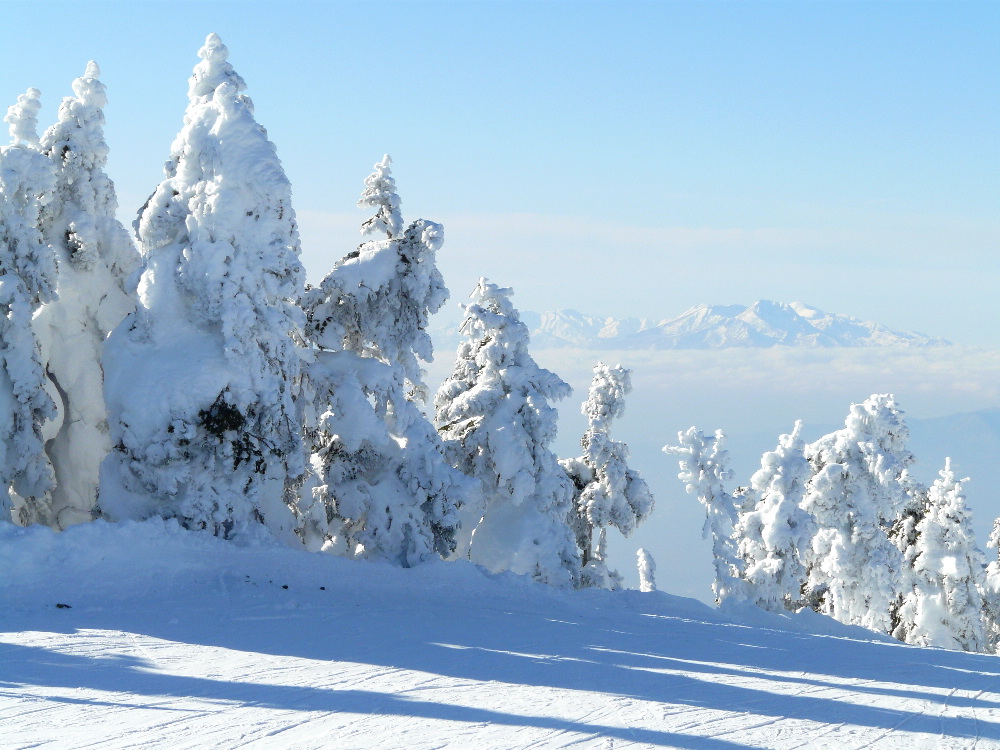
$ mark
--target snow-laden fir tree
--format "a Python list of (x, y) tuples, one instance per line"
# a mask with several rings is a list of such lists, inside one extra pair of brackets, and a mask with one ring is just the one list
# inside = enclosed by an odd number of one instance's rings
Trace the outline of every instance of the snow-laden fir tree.
[(861, 404), (852, 405), (844, 427), (805, 447), (805, 454), (815, 472), (801, 506), (815, 518), (817, 530), (805, 555), (807, 570), (807, 595), (813, 608), (846, 624), (855, 624), (887, 634), (893, 629), (892, 612), (907, 583), (907, 572), (901, 553), (889, 538), (889, 529), (916, 487), (907, 469), (914, 459), (905, 446), (909, 435), (902, 414), (891, 395), (874, 395)]
[(584, 452), (581, 457), (559, 461), (573, 482), (576, 490), (570, 517), (582, 564), (580, 586), (620, 588), (622, 584), (621, 576), (607, 567), (606, 531), (610, 527), (617, 528), (625, 537), (631, 536), (637, 525), (649, 516), (653, 509), (653, 497), (646, 483), (639, 474), (628, 466), (628, 446), (611, 438), (610, 431), (613, 421), (624, 413), (625, 397), (632, 390), (630, 371), (620, 366), (613, 367), (598, 362), (587, 399), (582, 406), (582, 412), (588, 419), (588, 427), (581, 441)]
[(569, 523), (573, 486), (549, 447), (556, 436), (557, 411), (548, 402), (569, 396), (571, 388), (555, 374), (538, 366), (529, 353), (529, 332), (511, 301), (512, 290), (481, 279), (472, 294), (461, 329), (465, 339), (458, 348), (454, 370), (437, 392), (435, 418), (453, 464), (483, 485), (483, 505), (469, 505), (463, 512), (464, 535), (458, 553), (493, 571), (507, 570), (533, 576), (536, 580), (558, 586), (578, 584), (580, 559)]
[(38, 91), (30, 88), (9, 111), (6, 118), (14, 144), (0, 148), (0, 520), (13, 520), (21, 524), (47, 523), (55, 478), (43, 444), (58, 428), (58, 413), (41, 360), (39, 345), (31, 325), (34, 311), (55, 297), (55, 261), (39, 230), (41, 210), (53, 193), (55, 180), (51, 164), (34, 146), (37, 142)]
[(707, 436), (693, 426), (686, 431), (678, 433), (678, 446), (664, 446), (663, 452), (678, 456), (680, 471), (678, 477), (683, 482), (688, 493), (696, 496), (706, 509), (706, 519), (703, 529), (703, 537), (712, 539), (714, 565), (716, 574), (713, 589), (717, 604), (742, 602), (748, 598), (745, 581), (741, 579), (741, 567), (734, 532), (739, 512), (753, 501), (747, 494), (729, 494), (724, 485), (732, 479), (732, 472), (728, 467), (728, 452), (724, 449), (725, 435), (720, 429), (712, 436)]
[(806, 571), (799, 552), (809, 547), (814, 529), (811, 516), (800, 507), (811, 473), (811, 467), (804, 455), (804, 444), (800, 436), (802, 424), (799, 420), (791, 434), (781, 435), (777, 448), (763, 455), (760, 469), (751, 477), (750, 488), (757, 503), (740, 514), (735, 531), (742, 568), (750, 600), (762, 608), (773, 611), (795, 610), (802, 606), (802, 588), (805, 583)]
[(448, 556), (454, 552), (458, 510), (474, 487), (471, 481), (445, 461), (440, 437), (420, 408), (427, 392), (419, 362), (432, 360), (431, 342), (426, 330), (429, 316), (440, 308), (449, 295), (434, 259), (444, 237), (441, 226), (421, 219), (404, 230), (387, 155), (368, 179), (359, 206), (377, 209), (375, 216), (362, 224), (362, 234), (386, 234), (366, 242), (339, 262), (318, 287), (309, 289), (302, 298), (307, 317), (306, 334), (316, 358), (307, 370), (313, 408), (307, 421), (312, 453), (312, 476), (298, 505), (299, 532), (308, 546), (354, 557), (377, 557), (408, 567), (434, 556)]
[(136, 305), (126, 290), (127, 279), (140, 261), (127, 230), (115, 219), (117, 200), (113, 184), (104, 171), (108, 150), (103, 131), (106, 96), (97, 65), (90, 61), (84, 75), (73, 82), (74, 95), (63, 100), (56, 123), (43, 134), (38, 148), (51, 160), (56, 176), (55, 190), (41, 215), (41, 229), (58, 262), (57, 298), (43, 305), (33, 320), (41, 349), (42, 363), (53, 382), (62, 415), (60, 431), (45, 446), (57, 477), (46, 522), (58, 529), (92, 519), (96, 511), (100, 463), (112, 448), (104, 402), (101, 360), (105, 338)]
[(246, 85), (227, 62), (228, 50), (213, 33), (202, 48), (189, 87), (189, 106), (165, 167), (165, 176), (141, 211), (137, 226), (144, 267), (138, 286), (139, 307), (114, 330), (105, 349), (105, 389), (115, 449), (101, 467), (101, 507), (112, 517), (172, 516), (186, 526), (229, 536), (264, 527), (290, 539), (294, 520), (284, 497), (304, 472), (300, 417), (295, 400), (300, 384), (300, 357), (294, 339), (301, 334), (302, 312), (296, 303), (303, 284), (297, 229), (288, 182), (272, 144), (254, 118), (250, 100), (242, 93)]
[[(983, 602), (983, 616), (986, 644), (984, 651), (995, 654), (1000, 653), (1000, 557), (990, 561), (985, 570), (981, 591), (981, 595)], [(988, 549), (998, 550), (998, 555), (1000, 555), (1000, 518), (996, 518), (986, 545)]]
[(927, 510), (915, 528), (915, 554), (912, 565), (913, 586), (903, 599), (900, 617), (913, 623), (906, 635), (907, 642), (919, 645), (977, 652), (986, 651), (987, 641), (983, 621), (984, 556), (976, 545), (969, 511), (961, 487), (961, 480), (957, 479), (947, 458), (945, 466), (927, 494)]
[(651, 554), (645, 548), (640, 548), (637, 552), (637, 565), (640, 582), (640, 591), (645, 592), (651, 592), (656, 590), (655, 575), (655, 562)]

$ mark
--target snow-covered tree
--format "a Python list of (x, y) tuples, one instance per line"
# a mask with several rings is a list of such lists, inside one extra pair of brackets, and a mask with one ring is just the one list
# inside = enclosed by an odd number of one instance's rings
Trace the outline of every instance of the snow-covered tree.
[(678, 433), (678, 446), (664, 446), (663, 452), (678, 456), (680, 468), (679, 479), (683, 482), (688, 493), (696, 496), (706, 509), (706, 519), (703, 529), (703, 538), (711, 537), (716, 576), (713, 586), (717, 604), (745, 601), (748, 596), (745, 582), (740, 578), (741, 568), (734, 532), (739, 511), (751, 502), (750, 496), (729, 494), (724, 485), (733, 478), (728, 465), (728, 452), (724, 449), (725, 435), (720, 429), (712, 436), (707, 436), (693, 426), (686, 431)]
[(651, 592), (656, 590), (655, 575), (655, 562), (651, 554), (645, 548), (640, 548), (637, 552), (637, 565), (640, 582), (640, 591), (645, 592)]
[[(606, 532), (609, 527), (617, 528), (625, 537), (630, 536), (638, 524), (647, 518), (653, 510), (653, 497), (646, 483), (639, 474), (627, 465), (628, 449), (627, 444), (612, 439), (610, 433), (612, 422), (624, 412), (625, 396), (632, 390), (630, 371), (620, 366), (613, 367), (598, 362), (587, 399), (581, 409), (588, 419), (588, 427), (581, 441), (584, 452), (582, 457), (560, 461), (576, 488), (570, 518), (581, 559), (581, 585), (608, 588), (621, 588), (621, 576), (607, 567)], [(598, 535), (595, 545), (594, 532)]]
[(62, 415), (60, 431), (45, 446), (57, 479), (46, 521), (58, 529), (91, 519), (96, 511), (100, 461), (112, 450), (103, 393), (102, 351), (107, 334), (136, 306), (126, 290), (127, 278), (139, 264), (139, 257), (125, 228), (116, 219), (117, 200), (113, 184), (104, 171), (109, 151), (103, 135), (105, 92), (96, 63), (89, 63), (84, 76), (73, 81), (74, 96), (65, 98), (59, 111), (58, 122), (45, 132), (38, 147), (51, 161), (56, 174), (55, 193), (42, 211), (41, 227), (45, 240), (54, 252), (58, 265), (57, 298), (43, 305), (34, 318), (43, 364), (52, 381)]
[[(1000, 557), (994, 559), (987, 565), (981, 590), (983, 602), (983, 617), (986, 641), (985, 651), (991, 653), (1000, 653)], [(1000, 551), (1000, 518), (996, 518), (992, 530), (987, 542), (986, 548)]]
[(572, 389), (555, 374), (538, 366), (529, 353), (529, 332), (510, 299), (512, 291), (481, 279), (472, 294), (461, 329), (466, 338), (459, 346), (453, 373), (441, 386), (435, 398), (436, 420), (453, 464), (483, 485), (483, 504), (463, 510), (464, 537), (458, 553), (493, 571), (507, 570), (532, 576), (537, 580), (558, 586), (577, 585), (580, 561), (568, 520), (574, 488), (549, 447), (556, 436), (556, 410), (548, 402), (568, 396)]
[(137, 226), (144, 266), (138, 285), (139, 307), (114, 330), (105, 349), (105, 389), (115, 449), (102, 465), (101, 506), (112, 517), (174, 516), (187, 526), (229, 536), (264, 526), (290, 539), (294, 520), (284, 498), (304, 470), (300, 416), (295, 399), (300, 386), (300, 358), (296, 343), (303, 317), (297, 303), (303, 281), (297, 226), (291, 204), (289, 183), (264, 129), (255, 121), (245, 85), (227, 60), (229, 50), (211, 33), (202, 48), (189, 87), (189, 106), (165, 167), (165, 177), (142, 209)]
[(376, 215), (362, 224), (362, 234), (386, 232), (386, 239), (370, 239), (339, 262), (318, 287), (308, 289), (302, 300), (307, 316), (306, 335), (315, 352), (315, 362), (307, 369), (313, 407), (308, 423), (312, 454), (313, 479), (299, 503), (299, 532), (309, 546), (355, 557), (379, 557), (408, 567), (436, 555), (448, 556), (454, 551), (458, 509), (472, 489), (472, 482), (446, 462), (440, 437), (420, 408), (427, 392), (419, 362), (432, 360), (431, 340), (426, 331), (429, 316), (441, 307), (448, 295), (434, 258), (444, 236), (441, 226), (421, 219), (400, 232), (399, 202), (386, 156), (367, 181), (359, 206), (376, 208)]
[(58, 416), (41, 360), (39, 346), (31, 325), (32, 315), (39, 306), (55, 298), (55, 261), (39, 229), (41, 211), (54, 190), (54, 175), (50, 162), (35, 149), (38, 91), (31, 88), (7, 113), (13, 145), (0, 148), (0, 518), (24, 524), (48, 522), (51, 494), (56, 479), (44, 451), (44, 443)]
[(961, 480), (957, 480), (948, 458), (927, 496), (927, 510), (915, 529), (916, 552), (913, 562), (913, 587), (905, 596), (901, 608), (913, 625), (906, 635), (907, 642), (919, 645), (978, 652), (986, 650), (987, 642), (983, 621), (984, 556), (976, 545), (969, 512), (961, 488)]
[(777, 448), (763, 455), (760, 469), (752, 476), (750, 485), (756, 505), (740, 514), (735, 531), (743, 578), (747, 581), (750, 599), (762, 608), (773, 611), (796, 610), (802, 605), (802, 590), (806, 576), (805, 567), (800, 558), (800, 550), (808, 549), (814, 529), (811, 516), (800, 507), (812, 470), (804, 455), (804, 444), (800, 436), (802, 424), (799, 420), (790, 435), (781, 435)]
[(815, 472), (801, 506), (815, 518), (817, 530), (804, 558), (807, 568), (807, 596), (815, 609), (847, 624), (857, 624), (886, 634), (892, 630), (892, 611), (905, 585), (906, 568), (901, 554), (887, 532), (915, 489), (907, 467), (914, 461), (906, 446), (908, 435), (902, 414), (891, 395), (873, 395), (863, 403), (852, 405), (844, 427), (805, 447), (805, 454)]

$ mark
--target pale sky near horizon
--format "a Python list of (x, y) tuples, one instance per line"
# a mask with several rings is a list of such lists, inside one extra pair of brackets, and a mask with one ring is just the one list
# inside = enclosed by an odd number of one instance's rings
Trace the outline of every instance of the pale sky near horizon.
[(98, 60), (108, 92), (109, 173), (116, 183), (126, 224), (162, 176), (161, 167), (182, 120), (188, 78), (206, 33), (219, 32), (291, 179), (303, 236), (304, 260), (314, 281), (359, 241), (356, 228), (365, 215), (354, 207), (363, 179), (385, 151), (392, 155), (405, 216), (444, 222), (447, 241), (438, 258), (455, 301), (463, 300), (479, 275), (515, 288), (517, 305), (537, 311), (568, 307), (599, 315), (669, 318), (697, 303), (749, 303), (758, 298), (793, 301), (975, 345), (1000, 345), (1000, 4), (969, 2), (444, 2), (38, 2), (6, 3), (1, 100), (4, 107), (31, 85), (43, 91), (42, 127), (53, 122), (59, 102), (90, 59)]

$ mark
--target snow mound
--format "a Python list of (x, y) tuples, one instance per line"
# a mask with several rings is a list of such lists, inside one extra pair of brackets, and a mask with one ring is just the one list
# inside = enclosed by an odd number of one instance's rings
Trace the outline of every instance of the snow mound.
[(511, 574), (490, 575), (466, 562), (436, 562), (410, 569), (308, 553), (263, 539), (241, 546), (155, 518), (146, 522), (82, 524), (62, 532), (0, 524), (0, 723), (5, 747), (285, 747), (308, 748), (454, 747), (715, 748), (826, 746), (909, 748), (996, 746), (1000, 743), (1000, 667), (995, 657), (905, 646), (816, 615), (775, 615), (747, 607), (721, 611), (659, 592), (560, 591)]

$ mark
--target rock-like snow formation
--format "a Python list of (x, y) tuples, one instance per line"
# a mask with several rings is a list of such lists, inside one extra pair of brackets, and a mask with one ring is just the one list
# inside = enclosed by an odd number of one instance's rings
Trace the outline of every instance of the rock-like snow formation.
[(659, 320), (628, 318), (621, 319), (590, 316), (570, 309), (538, 314), (526, 312), (523, 316), (537, 347), (577, 346), (604, 349), (713, 349), (733, 347), (766, 348), (777, 346), (823, 347), (931, 346), (950, 344), (946, 340), (916, 332), (895, 330), (875, 322), (863, 321), (846, 315), (824, 312), (799, 302), (785, 303), (760, 300), (750, 305), (698, 305), (674, 318)]

